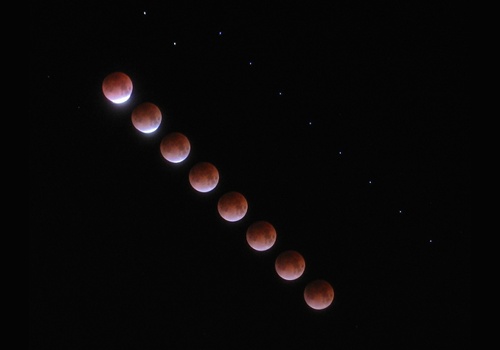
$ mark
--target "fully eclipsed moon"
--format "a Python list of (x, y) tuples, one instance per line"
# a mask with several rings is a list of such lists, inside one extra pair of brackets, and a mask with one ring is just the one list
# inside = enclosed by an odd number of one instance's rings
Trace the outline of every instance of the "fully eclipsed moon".
[(132, 123), (136, 129), (144, 133), (151, 133), (157, 130), (161, 123), (162, 119), (162, 115), (160, 109), (154, 104), (150, 102), (144, 102), (135, 107), (132, 113), (131, 117)]
[(163, 157), (168, 161), (173, 163), (177, 163), (181, 162), (187, 158), (190, 152), (191, 146), (188, 138), (183, 134), (179, 132), (171, 132), (163, 137), (160, 144), (160, 150)]
[(248, 204), (246, 199), (241, 193), (234, 191), (225, 194), (221, 196), (218, 202), (218, 211), (221, 217), (227, 221), (233, 222), (241, 220), (246, 214), (248, 209)]
[(212, 163), (206, 162), (199, 162), (193, 166), (190, 170), (189, 175), (189, 181), (192, 187), (196, 190), (200, 192), (208, 192), (212, 190), (217, 186), (219, 179), (219, 173), (216, 167)]
[(275, 269), (280, 277), (286, 280), (294, 280), (300, 277), (303, 273), (305, 269), (305, 260), (301, 254), (296, 251), (292, 250), (288, 250), (283, 252), (279, 254), (275, 261)]
[(102, 83), (102, 90), (105, 97), (112, 102), (116, 104), (120, 104), (126, 102), (130, 97), (132, 93), (133, 87), (132, 81), (128, 75), (122, 72), (113, 72), (105, 77)]
[(330, 283), (324, 280), (319, 279), (308, 283), (304, 290), (304, 298), (307, 305), (316, 310), (321, 310), (326, 308), (331, 305), (334, 299), (334, 290)]
[(276, 240), (277, 234), (275, 229), (273, 225), (266, 221), (257, 221), (249, 226), (246, 232), (246, 239), (251, 248), (258, 251), (264, 251), (270, 249), (274, 244)]

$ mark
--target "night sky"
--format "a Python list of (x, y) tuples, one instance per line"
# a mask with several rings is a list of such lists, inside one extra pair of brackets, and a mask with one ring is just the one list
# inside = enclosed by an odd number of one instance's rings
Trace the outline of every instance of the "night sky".
[[(341, 349), (467, 349), (470, 345), (470, 140), (465, 76), (468, 59), (464, 21), (454, 3), (353, 2), (349, 1), (285, 2), (220, 2), (109, 1), (102, 5), (61, 2), (31, 7), (30, 55), (29, 108), (30, 145), (29, 170), (29, 349), (178, 349), (193, 348), (274, 349), (278, 348)], [(100, 87), (105, 76), (117, 70), (129, 74), (135, 86), (130, 100), (117, 106), (106, 99)], [(220, 171), (219, 185), (209, 193), (198, 193), (188, 184), (188, 170), (199, 161), (211, 161)], [(276, 255), (290, 248), (299, 251), (306, 259), (306, 270), (298, 280), (285, 282), (273, 270)], [(302, 296), (305, 284), (317, 278), (328, 280), (335, 289), (335, 300), (326, 310), (309, 309)], [(159, 145), (164, 135), (172, 131), (183, 132), (191, 142), (191, 152), (185, 161), (174, 165), (161, 157)], [(269, 251), (256, 252), (245, 241), (246, 228), (257, 219), (272, 222), (279, 236)], [(155, 103), (162, 111), (162, 123), (154, 133), (144, 135), (133, 127), (130, 116), (135, 106), (145, 101)], [(226, 222), (217, 213), (217, 200), (226, 192), (235, 190), (244, 194), (250, 205), (246, 216), (238, 222)]]

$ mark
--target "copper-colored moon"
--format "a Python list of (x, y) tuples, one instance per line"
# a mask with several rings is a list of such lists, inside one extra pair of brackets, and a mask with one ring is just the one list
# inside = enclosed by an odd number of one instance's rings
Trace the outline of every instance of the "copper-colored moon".
[(275, 229), (273, 225), (266, 221), (257, 221), (249, 226), (246, 232), (246, 239), (251, 248), (258, 251), (264, 251), (270, 249), (274, 244), (276, 240), (277, 234)]
[(189, 181), (192, 187), (196, 190), (200, 192), (208, 192), (212, 190), (217, 186), (219, 179), (219, 173), (216, 167), (212, 163), (206, 162), (199, 162), (193, 166), (190, 170), (189, 175)]
[(116, 104), (120, 104), (126, 102), (130, 97), (132, 93), (133, 87), (132, 81), (128, 75), (122, 72), (113, 72), (105, 77), (102, 83), (102, 91), (105, 97), (110, 101)]
[(190, 152), (191, 146), (188, 138), (183, 134), (179, 132), (171, 132), (163, 137), (160, 144), (160, 150), (163, 157), (168, 161), (173, 163), (177, 163), (181, 162), (187, 158)]
[(162, 119), (162, 114), (159, 108), (154, 104), (150, 102), (144, 102), (135, 107), (132, 113), (131, 118), (133, 126), (138, 130), (144, 133), (151, 133), (157, 130), (161, 123)]
[(246, 214), (248, 209), (248, 204), (246, 199), (241, 193), (234, 191), (225, 194), (221, 196), (218, 202), (218, 211), (221, 217), (227, 221), (233, 222), (241, 220)]
[(303, 273), (305, 269), (305, 260), (301, 254), (296, 251), (292, 250), (288, 250), (283, 252), (279, 254), (275, 261), (275, 269), (278, 275), (282, 278), (286, 280), (294, 280), (299, 278)]
[(316, 310), (321, 310), (326, 308), (331, 305), (334, 299), (334, 290), (331, 284), (325, 280), (319, 279), (308, 283), (304, 290), (304, 299), (308, 306)]

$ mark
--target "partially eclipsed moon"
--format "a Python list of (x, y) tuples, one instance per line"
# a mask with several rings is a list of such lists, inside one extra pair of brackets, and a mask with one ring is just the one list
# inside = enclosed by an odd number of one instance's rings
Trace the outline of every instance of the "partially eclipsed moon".
[(277, 234), (275, 229), (273, 225), (266, 221), (257, 221), (249, 226), (246, 232), (246, 239), (251, 248), (258, 251), (264, 251), (269, 249), (275, 244)]
[(155, 104), (148, 102), (144, 102), (135, 107), (132, 113), (131, 117), (132, 123), (136, 129), (144, 133), (151, 133), (157, 130), (161, 123), (162, 119), (162, 115), (160, 110)]
[(302, 255), (296, 251), (292, 250), (288, 250), (279, 254), (275, 261), (275, 269), (280, 277), (286, 280), (294, 280), (300, 277), (303, 273), (305, 269), (305, 261)]
[(307, 284), (304, 290), (304, 298), (307, 305), (316, 310), (321, 310), (326, 308), (331, 305), (334, 299), (334, 290), (330, 283), (324, 280), (316, 280)]
[(216, 167), (212, 164), (208, 162), (199, 162), (193, 166), (190, 170), (189, 175), (189, 181), (192, 187), (196, 190), (200, 192), (208, 192), (212, 190), (217, 186), (219, 179), (219, 173)]
[(233, 191), (227, 193), (220, 197), (217, 208), (219, 213), (221, 217), (227, 221), (233, 222), (241, 220), (245, 216), (248, 209), (248, 204), (246, 198), (242, 194), (238, 192)]
[(187, 158), (190, 152), (190, 143), (188, 138), (183, 134), (179, 132), (171, 132), (163, 137), (160, 144), (160, 150), (163, 157), (168, 161), (173, 163), (177, 163), (181, 162)]
[(132, 93), (133, 87), (132, 81), (128, 75), (122, 72), (113, 72), (105, 77), (102, 83), (102, 90), (105, 97), (112, 102), (116, 104), (120, 104), (126, 102), (130, 97)]

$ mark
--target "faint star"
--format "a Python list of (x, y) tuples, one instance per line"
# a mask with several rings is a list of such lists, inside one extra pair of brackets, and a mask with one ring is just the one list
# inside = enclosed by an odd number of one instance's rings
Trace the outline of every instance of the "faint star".
[(432, 243), (434, 241), (431, 239), (430, 238), (429, 243)]
[(220, 37), (222, 35), (222, 31), (219, 31), (218, 34)]
[(337, 152), (340, 154), (338, 155), (342, 155), (342, 151)]
[(176, 42), (173, 42), (173, 45), (176, 46)]
[(252, 61), (251, 62), (250, 60), (249, 65), (252, 65)]
[(399, 210), (400, 215), (402, 212), (402, 210)]
[(281, 96), (282, 96), (282, 92), (277, 93)]
[(372, 184), (372, 181), (370, 180), (367, 182), (370, 184)]
[(146, 15), (147, 14), (146, 11), (143, 11), (143, 15)]

